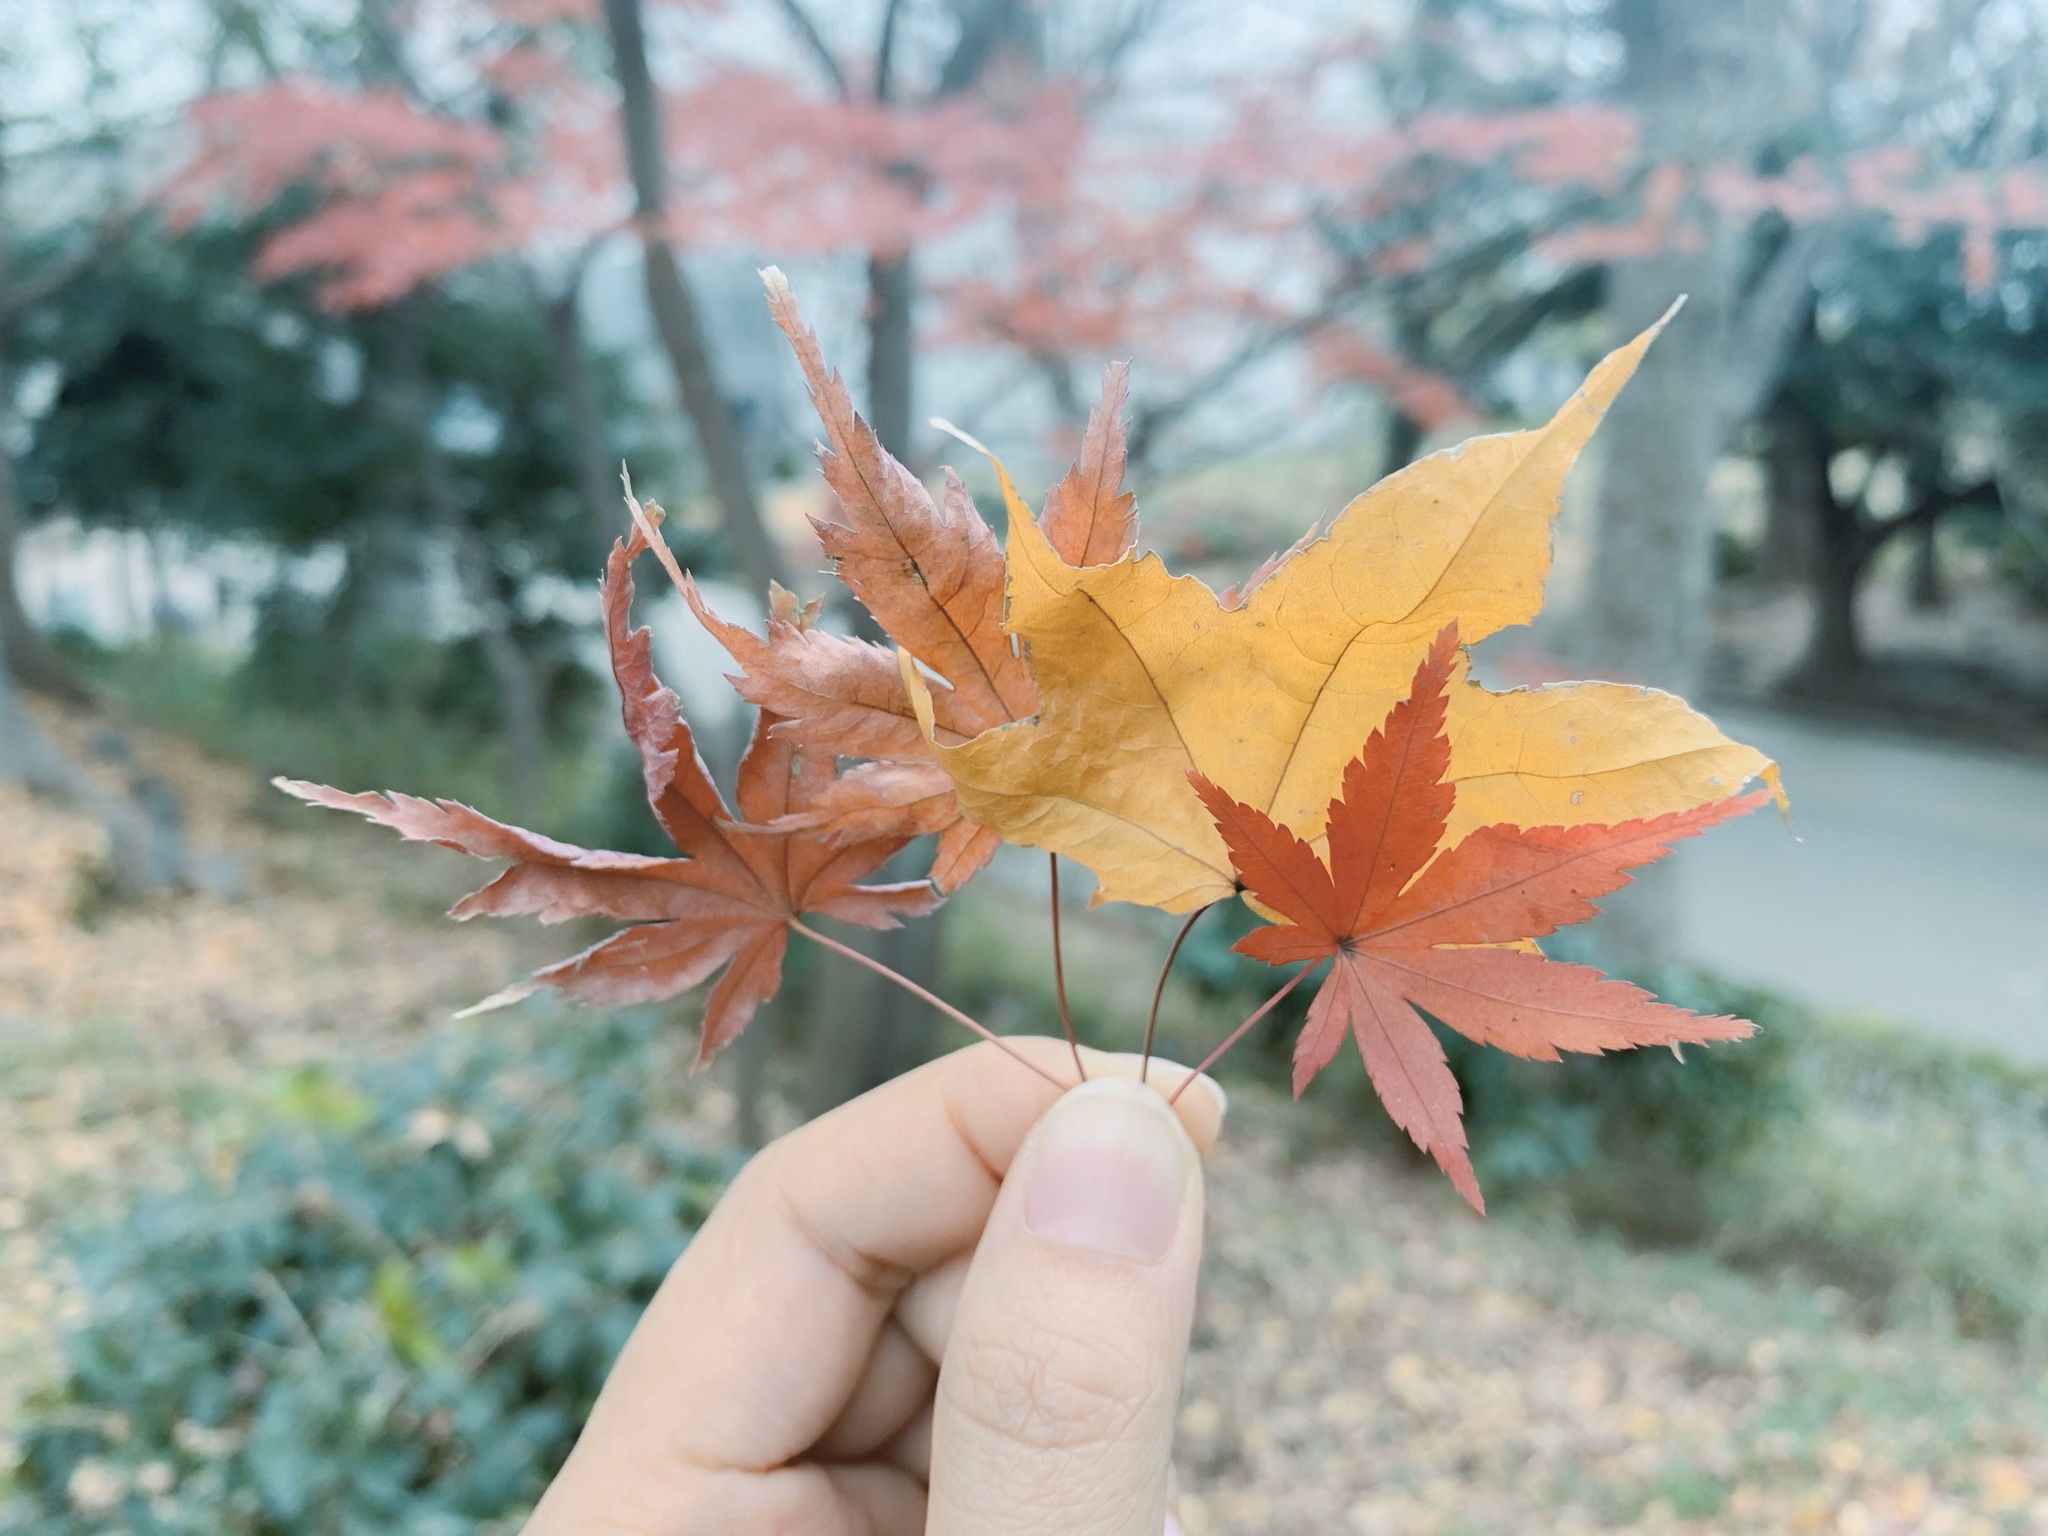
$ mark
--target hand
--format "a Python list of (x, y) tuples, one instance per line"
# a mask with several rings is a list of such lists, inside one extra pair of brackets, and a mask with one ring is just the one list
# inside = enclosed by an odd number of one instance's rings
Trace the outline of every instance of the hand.
[[(1064, 1094), (990, 1045), (976, 1045), (885, 1085), (769, 1146), (746, 1167), (669, 1275), (622, 1352), (571, 1457), (526, 1526), (528, 1536), (710, 1536), (710, 1532), (818, 1536), (1157, 1536), (1167, 1527), (1168, 1459), (1195, 1292), (1204, 1200), (1199, 1161), (1219, 1130), (1224, 1097), (1205, 1077), (1174, 1106), (1135, 1081), (1138, 1059), (1083, 1052), (1092, 1081)], [(1050, 1074), (1072, 1081), (1072, 1056), (1060, 1041), (1010, 1041)], [(1151, 1081), (1172, 1091), (1186, 1071), (1154, 1060)]]

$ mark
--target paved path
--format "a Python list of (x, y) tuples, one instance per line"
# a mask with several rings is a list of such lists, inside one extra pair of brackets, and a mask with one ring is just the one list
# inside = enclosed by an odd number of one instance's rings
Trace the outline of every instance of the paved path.
[(1768, 810), (1690, 844), (1683, 878), (1691, 946), (1701, 959), (1732, 975), (1748, 975), (1831, 1006), (1870, 1010), (1953, 1038), (1990, 1045), (2030, 1061), (2048, 1062), (2048, 765), (1982, 756), (1908, 738), (1871, 735), (1777, 716), (1715, 711), (1722, 728), (1780, 759), (1793, 800), (1792, 837)]

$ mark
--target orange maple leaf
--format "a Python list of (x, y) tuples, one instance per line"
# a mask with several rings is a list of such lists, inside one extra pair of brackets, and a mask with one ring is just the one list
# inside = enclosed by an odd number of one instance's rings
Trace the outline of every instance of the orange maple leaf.
[[(459, 803), (388, 793), (353, 794), (299, 781), (277, 780), (278, 787), (314, 804), (354, 811), (411, 839), (434, 842), (480, 857), (513, 860), (510, 868), (453, 907), (452, 917), (532, 915), (549, 924), (597, 914), (634, 924), (488, 998), (478, 1009), (510, 1003), (547, 988), (589, 1004), (646, 1004), (688, 990), (726, 968), (707, 1000), (695, 1066), (701, 1067), (739, 1032), (779, 986), (790, 923), (812, 911), (871, 928), (895, 928), (900, 917), (932, 911), (939, 898), (928, 881), (875, 886), (856, 884), (909, 840), (896, 834), (832, 843), (809, 831), (777, 831), (768, 825), (809, 810), (833, 787), (833, 760), (777, 732), (778, 717), (763, 710), (737, 773), (735, 818), (709, 776), (675, 696), (652, 671), (650, 631), (629, 628), (632, 559), (649, 546), (640, 530), (614, 546), (603, 581), (602, 602), (612, 669), (621, 694), (625, 727), (638, 753), (649, 803), (682, 859), (587, 850), (501, 823)], [(779, 593), (776, 622), (804, 635), (813, 616)]]
[(1111, 563), (1134, 551), (1137, 529), (1134, 494), (1121, 490), (1128, 457), (1128, 427), (1121, 417), (1128, 393), (1128, 367), (1114, 361), (1105, 367), (1100, 402), (1091, 409), (1079, 456), (1062, 480), (1049, 490), (1038, 523), (1052, 549), (1068, 564), (1078, 568)]
[(1188, 775), (1222, 835), (1245, 890), (1284, 921), (1252, 931), (1234, 948), (1269, 964), (1333, 961), (1297, 1042), (1293, 1067), (1296, 1095), (1333, 1059), (1348, 1029), (1386, 1110), (1478, 1210), (1485, 1209), (1467, 1153), (1460, 1092), (1439, 1043), (1417, 1008), (1472, 1039), (1524, 1057), (1556, 1061), (1559, 1051), (1594, 1052), (1647, 1045), (1737, 1039), (1754, 1031), (1746, 1020), (1696, 1015), (1586, 967), (1547, 960), (1527, 942), (1595, 914), (1591, 899), (1627, 884), (1627, 870), (1660, 858), (1673, 842), (1764, 803), (1766, 789), (1646, 820), (1567, 827), (1486, 826), (1438, 853), (1457, 790), (1449, 781), (1446, 690), (1458, 652), (1455, 623), (1441, 631), (1415, 674), (1412, 687), (1344, 771), (1341, 794), (1327, 809), (1328, 863), (1290, 829), (1224, 793), (1197, 772)]
[[(933, 691), (934, 734), (952, 745), (1036, 712), (1039, 703), (1029, 667), (1002, 625), (1006, 568), (1001, 548), (960, 481), (948, 471), (940, 502), (888, 451), (854, 407), (842, 378), (829, 367), (779, 272), (764, 273), (771, 314), (790, 341), (828, 439), (819, 456), (838, 516), (812, 520), (835, 571), (889, 638), (948, 686)], [(722, 619), (688, 579), (681, 590), (696, 615), (741, 667), (732, 683), (746, 700), (781, 717), (775, 730), (816, 751), (868, 760), (849, 769), (778, 830), (811, 830), (837, 840), (939, 834), (930, 878), (941, 891), (955, 890), (984, 865), (1002, 838), (963, 817), (952, 779), (940, 766), (920, 729), (893, 652), (877, 644), (771, 619), (764, 637)], [(1127, 456), (1126, 369), (1111, 363), (1075, 465), (1049, 494), (1041, 524), (1058, 556), (1076, 567), (1108, 563), (1129, 554), (1135, 542), (1134, 498), (1121, 487)]]

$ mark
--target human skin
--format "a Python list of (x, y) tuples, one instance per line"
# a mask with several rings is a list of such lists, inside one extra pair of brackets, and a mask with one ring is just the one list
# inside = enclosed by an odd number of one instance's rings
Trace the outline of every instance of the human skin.
[[(1223, 1093), (1204, 1077), (1168, 1108), (1186, 1069), (1153, 1060), (1149, 1088), (1136, 1082), (1138, 1059), (1083, 1052), (1091, 1083), (1066, 1093), (986, 1043), (960, 1051), (873, 1091), (770, 1145), (745, 1168), (664, 1282), (619, 1358), (573, 1453), (526, 1526), (527, 1536), (916, 1536), (1156, 1536), (1168, 1529), (1169, 1451), (1195, 1293), (1204, 1202), (1200, 1161), (1221, 1127)], [(1072, 1054), (1056, 1040), (1006, 1042), (1061, 1082), (1074, 1081)]]

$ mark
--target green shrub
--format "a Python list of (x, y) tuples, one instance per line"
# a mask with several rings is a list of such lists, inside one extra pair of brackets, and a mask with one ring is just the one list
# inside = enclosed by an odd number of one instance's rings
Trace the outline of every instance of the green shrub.
[(197, 1174), (178, 1192), (141, 1198), (118, 1225), (79, 1235), (74, 1254), (88, 1312), (67, 1338), (64, 1379), (30, 1405), (19, 1433), (9, 1529), (40, 1533), (445, 1533), (514, 1528), (565, 1454), (618, 1348), (731, 1171), (727, 1159), (695, 1151), (650, 1117), (648, 1064), (666, 1050), (645, 1017), (580, 1015), (572, 1020), (444, 1036), (405, 1061), (344, 1076), (306, 1070), (279, 1081), (227, 1176)]
[(1715, 1196), (1721, 1218), (1715, 1244), (1723, 1256), (1753, 1266), (1790, 1264), (1863, 1300), (1874, 1314), (1930, 1311), (1971, 1335), (2019, 1340), (2037, 1352), (2048, 1339), (2048, 1226), (2040, 1194), (2048, 1184), (2048, 1072), (1872, 1023), (1825, 1020), (1792, 1065), (1800, 1113), (1785, 1117), (1754, 1142)]
[[(1565, 1056), (1558, 1062), (1527, 1061), (1476, 1044), (1441, 1024), (1436, 1029), (1463, 1095), (1474, 1164), (1490, 1199), (1537, 1191), (1557, 1193), (1587, 1224), (1614, 1228), (1635, 1240), (1663, 1243), (1701, 1240), (1716, 1221), (1713, 1188), (1763, 1137), (1799, 1113), (1794, 1063), (1814, 1024), (1805, 1010), (1771, 993), (1676, 968), (1653, 979), (1651, 989), (1668, 1002), (1703, 1013), (1743, 1015), (1760, 1024), (1758, 1035), (1736, 1044)], [(1405, 1138), (1393, 1131), (1352, 1050), (1345, 1049), (1303, 1100), (1313, 1116), (1296, 1138), (1302, 1151), (1358, 1140), (1364, 1127), (1376, 1127), (1380, 1145), (1404, 1156)], [(1198, 925), (1182, 952), (1180, 967), (1203, 991), (1251, 1006), (1282, 974), (1230, 953), (1229, 944), (1257, 921), (1239, 906), (1211, 925)], [(1284, 1086), (1311, 986), (1289, 998), (1222, 1069)]]
[(1662, 1000), (1703, 1013), (1743, 1015), (1759, 1024), (1759, 1033), (1741, 1042), (1671, 1049), (1649, 1048), (1603, 1055), (1567, 1055), (1557, 1063), (1527, 1061), (1476, 1046), (1447, 1030), (1439, 1031), (1466, 1098), (1475, 1165), (1488, 1189), (1506, 1194), (1535, 1185), (1556, 1184), (1582, 1222), (1616, 1228), (1634, 1240), (1658, 1243), (1694, 1242), (1706, 1236), (1715, 1221), (1715, 1187), (1760, 1139), (1799, 1113), (1792, 1066), (1813, 1024), (1802, 1009), (1766, 991), (1738, 986), (1704, 974), (1671, 971), (1652, 988)]

